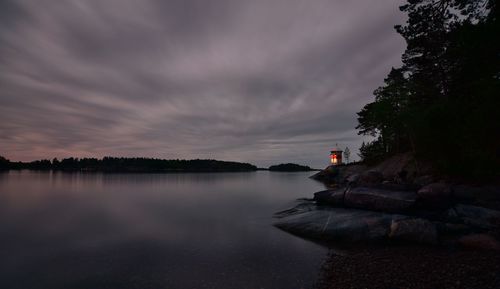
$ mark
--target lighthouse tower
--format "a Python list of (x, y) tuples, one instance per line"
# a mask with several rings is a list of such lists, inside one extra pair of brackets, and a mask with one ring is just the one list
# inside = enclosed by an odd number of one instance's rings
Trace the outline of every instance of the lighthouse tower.
[(337, 143), (335, 147), (330, 152), (330, 159), (331, 165), (338, 165), (342, 164), (342, 154), (343, 152), (340, 148), (339, 150)]

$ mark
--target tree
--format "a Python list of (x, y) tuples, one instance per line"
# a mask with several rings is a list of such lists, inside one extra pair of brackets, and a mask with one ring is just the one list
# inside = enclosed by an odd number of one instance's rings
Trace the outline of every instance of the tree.
[(343, 153), (344, 155), (345, 162), (348, 163), (350, 162), (350, 151), (348, 147), (346, 147)]
[(0, 170), (8, 170), (10, 167), (10, 161), (4, 157), (2, 156), (0, 156)]
[(366, 105), (358, 114), (358, 126), (359, 134), (374, 136), (380, 136), (380, 141), (384, 152), (388, 152), (403, 151), (408, 149), (408, 138), (410, 130), (409, 117), (411, 113), (409, 108), (408, 99), (411, 93), (409, 87), (408, 79), (404, 75), (403, 69), (394, 69), (394, 67), (384, 81), (384, 86), (380, 87), (374, 91), (375, 101)]
[(385, 155), (386, 156), (383, 145), (379, 136), (379, 138), (371, 142), (367, 143), (363, 142), (360, 148), (360, 152), (359, 155), (362, 161), (367, 164), (374, 164), (384, 159)]
[(500, 20), (497, 1), (491, 0), (410, 0), (399, 9), (408, 14), (408, 20), (404, 26), (396, 26), (396, 30), (406, 40), (407, 48), (402, 57), (403, 67), (392, 70), (384, 81), (384, 85), (374, 91), (375, 100), (364, 107), (358, 114), (358, 126), (359, 134), (377, 137), (374, 141), (363, 145), (360, 154), (364, 160), (375, 160), (397, 152), (412, 151), (421, 158), (427, 158), (435, 163), (437, 167), (449, 172), (481, 175), (498, 172), (500, 139), (496, 136), (500, 133), (500, 120), (496, 111), (500, 104), (500, 32)]

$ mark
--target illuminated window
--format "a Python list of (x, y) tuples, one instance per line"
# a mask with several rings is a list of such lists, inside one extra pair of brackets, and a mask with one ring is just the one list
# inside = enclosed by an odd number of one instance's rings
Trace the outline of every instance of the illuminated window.
[(331, 163), (333, 164), (337, 164), (337, 155), (336, 154), (332, 154), (331, 157)]

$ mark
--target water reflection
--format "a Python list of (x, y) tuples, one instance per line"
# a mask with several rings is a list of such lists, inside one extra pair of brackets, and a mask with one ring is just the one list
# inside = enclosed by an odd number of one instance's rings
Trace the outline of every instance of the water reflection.
[(310, 196), (312, 192), (322, 189), (320, 184), (308, 179), (308, 173), (274, 173), (268, 172), (201, 174), (115, 174), (47, 172), (10, 172), (0, 176), (0, 246), (2, 253), (0, 264), (0, 287), (5, 288), (280, 288), (306, 288), (312, 283), (327, 250), (317, 245), (289, 235), (271, 226), (271, 214), (289, 205), (297, 198)]

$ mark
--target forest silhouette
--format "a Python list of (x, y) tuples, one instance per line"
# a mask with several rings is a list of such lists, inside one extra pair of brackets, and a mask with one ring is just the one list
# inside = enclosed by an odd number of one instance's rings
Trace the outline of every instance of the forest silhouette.
[(177, 159), (168, 160), (164, 159), (144, 158), (105, 157), (101, 159), (93, 158), (65, 158), (59, 161), (56, 157), (52, 160), (45, 159), (28, 162), (12, 162), (0, 156), (0, 169), (7, 170), (11, 169), (16, 170), (24, 169), (37, 170), (85, 171), (122, 172), (223, 172), (254, 171), (258, 169), (253, 164), (228, 161), (221, 161), (209, 159), (181, 160)]
[(402, 57), (403, 66), (399, 68), (393, 68), (386, 78), (384, 85), (374, 91), (375, 100), (365, 106), (358, 114), (358, 134), (374, 136), (374, 141), (363, 144), (360, 150), (360, 156), (366, 163), (375, 163), (397, 153), (410, 151), (420, 159), (430, 162), (439, 171), (454, 175), (483, 176), (497, 175), (499, 171), (500, 125), (498, 110), (500, 106), (500, 25), (498, 1), (456, 0), (441, 1), (413, 0), (399, 8), (408, 15), (408, 22), (403, 26), (395, 26), (397, 32), (406, 40), (407, 48)]

